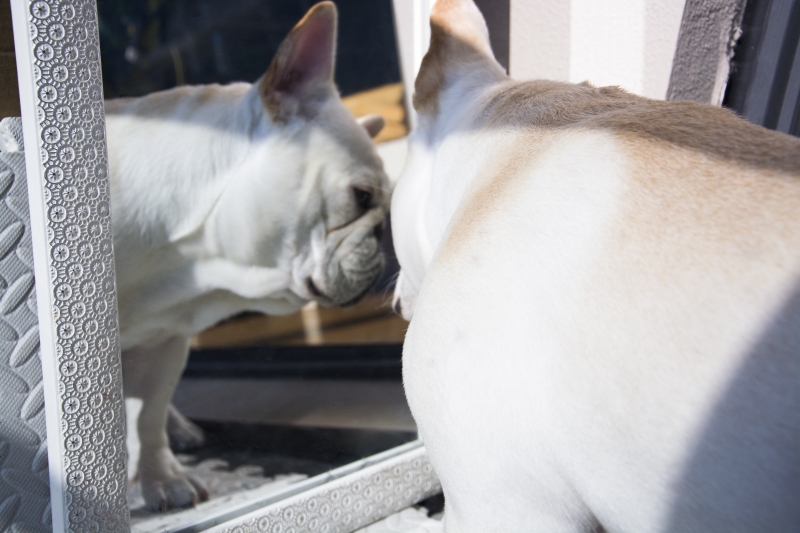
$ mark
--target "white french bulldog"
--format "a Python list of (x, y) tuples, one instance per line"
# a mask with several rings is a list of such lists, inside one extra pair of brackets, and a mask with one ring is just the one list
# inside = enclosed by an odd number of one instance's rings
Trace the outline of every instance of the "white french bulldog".
[(204, 486), (184, 472), (169, 449), (165, 427), (170, 399), (187, 358), (189, 337), (227, 317), (248, 309), (277, 315), (293, 312), (312, 299), (324, 305), (348, 304), (361, 298), (379, 277), (383, 262), (379, 241), (389, 202), (390, 184), (368, 133), (374, 136), (384, 124), (382, 118), (372, 115), (359, 126), (342, 103), (333, 82), (336, 11), (331, 1), (315, 5), (285, 39), (266, 74), (255, 84), (183, 87), (138, 98), (106, 102), (112, 209), (125, 395), (143, 399), (137, 426), (141, 445), (138, 473), (147, 506), (162, 510), (191, 505), (209, 496)]
[(788, 532), (800, 526), (800, 140), (746, 123), (727, 110), (692, 103), (652, 101), (615, 88), (540, 81), (517, 83), (508, 78), (492, 56), (485, 23), (472, 0), (437, 0), (431, 18), (432, 40), (416, 82), (415, 106), (420, 115), (419, 128), (411, 135), (408, 161), (392, 197), (392, 229), (401, 271), (395, 303), (411, 321), (404, 345), (403, 368), (406, 396), (446, 496), (446, 533), (665, 532)]

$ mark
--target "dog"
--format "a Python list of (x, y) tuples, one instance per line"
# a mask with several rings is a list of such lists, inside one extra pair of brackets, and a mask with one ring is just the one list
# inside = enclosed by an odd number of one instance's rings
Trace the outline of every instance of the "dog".
[(648, 100), (617, 88), (543, 81), (514, 82), (492, 56), (485, 22), (472, 0), (437, 0), (431, 15), (431, 45), (416, 80), (414, 102), (420, 125), (410, 138), (408, 161), (393, 194), (391, 214), (394, 243), (401, 268), (394, 304), (411, 321), (403, 349), (403, 380), (410, 407), (445, 493), (445, 532), (773, 532), (798, 530), (800, 521), (800, 140), (747, 123), (725, 109), (693, 103)]
[[(383, 118), (371, 115), (357, 124), (341, 101), (333, 81), (337, 13), (331, 1), (315, 5), (284, 40), (265, 75), (257, 83), (182, 87), (134, 99), (123, 99), (106, 102), (112, 213), (125, 396), (143, 400), (137, 424), (141, 450), (137, 471), (147, 507), (160, 511), (189, 506), (208, 498), (208, 490), (197, 480), (187, 475), (170, 450), (165, 429), (171, 397), (187, 359), (189, 338), (222, 319), (246, 310), (275, 314), (292, 313), (312, 299), (325, 306), (353, 304), (367, 293), (381, 273), (383, 260), (379, 242), (389, 205), (390, 184), (371, 139), (383, 126)], [(171, 423), (185, 421), (172, 410)]]

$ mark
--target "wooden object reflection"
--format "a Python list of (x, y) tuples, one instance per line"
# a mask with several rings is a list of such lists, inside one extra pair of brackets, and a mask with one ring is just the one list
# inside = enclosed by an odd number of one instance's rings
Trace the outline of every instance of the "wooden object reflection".
[[(296, 345), (375, 343), (389, 343), (402, 342), (408, 325), (403, 319), (392, 312), (389, 306), (389, 295), (373, 294), (349, 309), (319, 307), (287, 316), (269, 316), (257, 314), (240, 315), (222, 323), (203, 332), (193, 339), (192, 347), (200, 349), (265, 344)], [(308, 313), (318, 314), (312, 321), (317, 321), (319, 329), (309, 327)], [(312, 335), (306, 334), (313, 328)]]
[(374, 113), (379, 114), (386, 120), (386, 125), (375, 139), (376, 143), (384, 142), (407, 136), (408, 130), (405, 112), (403, 87), (402, 83), (394, 83), (347, 96), (342, 99), (345, 105), (355, 117), (359, 117)]

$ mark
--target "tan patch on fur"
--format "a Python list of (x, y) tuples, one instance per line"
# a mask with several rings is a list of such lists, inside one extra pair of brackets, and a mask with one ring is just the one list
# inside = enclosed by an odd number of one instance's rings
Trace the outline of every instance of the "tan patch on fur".
[(469, 64), (494, 61), (488, 39), (488, 32), (484, 21), (477, 8), (471, 0), (438, 0), (434, 5), (431, 15), (431, 39), (429, 49), (422, 61), (419, 73), (415, 82), (414, 107), (419, 113), (433, 115), (438, 112), (438, 95), (446, 84), (447, 75)]
[(562, 129), (575, 128), (604, 130), (642, 140), (642, 148), (648, 146), (647, 142), (663, 142), (678, 148), (698, 152), (722, 161), (734, 162), (752, 167), (777, 170), (793, 174), (800, 174), (800, 139), (752, 125), (726, 109), (690, 102), (668, 102), (649, 99), (630, 94), (616, 87), (597, 88), (585, 83), (579, 85), (547, 81), (533, 81), (511, 85), (502, 89), (493, 96), (476, 124), (478, 128), (500, 127)]
[(620, 141), (629, 157), (626, 179), (630, 186), (623, 203), (618, 235), (636, 240), (643, 234), (657, 237), (660, 241), (673, 241), (684, 256), (724, 255), (734, 249), (751, 261), (781, 252), (776, 243), (795, 243), (783, 251), (796, 258), (800, 241), (800, 227), (797, 223), (797, 216), (800, 211), (800, 182), (795, 175), (785, 173), (783, 169), (744, 164), (735, 160), (722, 161), (701, 151), (686, 150), (644, 138), (628, 137)]
[(618, 294), (626, 294), (646, 309), (649, 301), (655, 307), (666, 305), (659, 296), (701, 295), (712, 285), (731, 283), (740, 296), (758, 298), (768, 286), (797, 272), (800, 246), (800, 227), (797, 223), (797, 215), (800, 210), (800, 183), (796, 178), (777, 171), (739, 165), (735, 162), (723, 162), (699, 152), (684, 150), (646, 140), (630, 138), (622, 141), (625, 152), (629, 154), (625, 176), (627, 187), (619, 202), (618, 213), (605, 238), (605, 251), (594, 266), (591, 285), (611, 287)]
[[(479, 228), (481, 222), (503, 208), (504, 203), (512, 201), (516, 187), (535, 165), (537, 158), (565, 133), (598, 130), (611, 133), (632, 164), (623, 179), (636, 191), (629, 201), (645, 218), (629, 224), (631, 231), (653, 224), (662, 228), (681, 223), (686, 233), (705, 224), (716, 224), (721, 239), (727, 234), (725, 228), (737, 228), (751, 215), (755, 218), (746, 225), (756, 224), (759, 212), (780, 210), (785, 220), (795, 221), (797, 214), (793, 206), (800, 203), (780, 204), (783, 197), (800, 194), (800, 139), (752, 125), (725, 109), (689, 102), (662, 102), (632, 95), (616, 87), (596, 88), (588, 84), (577, 85), (550, 81), (534, 81), (507, 86), (492, 96), (475, 125), (479, 129), (519, 129), (518, 138), (507, 151), (493, 158), (497, 163), (476, 173), (475, 182), (483, 184), (463, 201), (446, 245), (457, 247)], [(681, 221), (663, 219), (667, 212)]]
[[(600, 89), (547, 82), (524, 84), (558, 91), (548, 95), (530, 91), (521, 93), (505, 90), (501, 94), (509, 99), (499, 102), (496, 96), (479, 121), (479, 128), (521, 128), (507, 149), (493, 157), (494, 163), (476, 173), (473, 183), (479, 184), (462, 202), (442, 246), (441, 257), (456, 256), (468, 241), (479, 237), (485, 222), (499, 212), (514, 207), (516, 195), (546, 150), (559, 150), (554, 144), (574, 132), (597, 130), (606, 132), (625, 156), (625, 196), (621, 198), (620, 219), (614, 230), (618, 241), (630, 240), (630, 246), (642, 246), (642, 239), (676, 240), (664, 249), (680, 250), (685, 255), (730, 254), (732, 249), (751, 258), (776, 249), (776, 242), (793, 242), (800, 246), (800, 229), (796, 222), (800, 207), (800, 140), (749, 124), (727, 110), (699, 104), (659, 102), (633, 96), (615, 88)], [(670, 277), (672, 260), (657, 265), (641, 264), (641, 268)], [(607, 98), (580, 98), (593, 92), (603, 92)], [(562, 91), (576, 86), (579, 91)]]
[(457, 250), (480, 230), (481, 225), (513, 200), (517, 187), (525, 184), (521, 178), (535, 165), (536, 158), (551, 148), (555, 138), (535, 133), (529, 133), (521, 136), (501, 153), (494, 154), (493, 161), (500, 161), (500, 165), (491, 164), (486, 168), (480, 169), (474, 181), (478, 185), (475, 189), (466, 193), (458, 210), (453, 216), (453, 223), (450, 231), (443, 242), (440, 257), (446, 257)]

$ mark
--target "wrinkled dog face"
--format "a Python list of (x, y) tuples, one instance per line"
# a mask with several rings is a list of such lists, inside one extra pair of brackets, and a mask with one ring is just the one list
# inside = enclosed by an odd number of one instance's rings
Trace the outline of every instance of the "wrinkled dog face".
[(354, 122), (344, 107), (337, 101), (331, 101), (320, 113), (319, 125), (310, 135), (308, 153), (312, 160), (324, 161), (316, 168), (312, 165), (321, 196), (311, 199), (319, 206), (305, 211), (318, 214), (317, 220), (311, 220), (309, 251), (307, 256), (299, 258), (293, 269), (294, 284), (298, 293), (327, 305), (351, 305), (364, 296), (379, 278), (384, 266), (380, 243), (390, 200), (390, 183), (367, 132), (370, 126), (362, 127)]
[(359, 125), (341, 102), (333, 81), (336, 35), (336, 11), (333, 3), (326, 2), (315, 5), (282, 44), (268, 72), (259, 84), (264, 105), (272, 116), (272, 122), (285, 129), (285, 135), (302, 153), (303, 168), (300, 172), (304, 177), (297, 201), (301, 218), (297, 221), (291, 289), (302, 298), (314, 299), (325, 305), (348, 305), (360, 299), (379, 278), (383, 262), (379, 242), (389, 202), (389, 183), (369, 135), (376, 135), (383, 125), (381, 117), (369, 117)]
[[(228, 239), (224, 246), (228, 257), (242, 264), (277, 266), (290, 273), (289, 290), (302, 300), (315, 300), (324, 305), (349, 305), (363, 297), (380, 276), (383, 263), (380, 244), (383, 223), (389, 207), (390, 184), (370, 137), (378, 134), (384, 121), (375, 114), (356, 121), (341, 101), (333, 81), (336, 34), (336, 9), (330, 1), (315, 5), (283, 42), (268, 71), (256, 85), (263, 108), (263, 120), (254, 130), (253, 151), (248, 159), (247, 184), (232, 186), (227, 195), (236, 200), (226, 217), (227, 235), (247, 233), (249, 238)], [(270, 265), (271, 251), (276, 249), (289, 264)], [(270, 209), (264, 209), (265, 198), (269, 198)]]
[(215, 227), (224, 256), (239, 264), (277, 268), (289, 273), (288, 288), (299, 306), (305, 300), (315, 300), (324, 305), (350, 305), (363, 297), (379, 278), (384, 263), (380, 244), (385, 217), (390, 205), (390, 184), (369, 133), (377, 133), (384, 122), (380, 117), (370, 116), (358, 123), (334, 93), (317, 108), (313, 118), (276, 126), (283, 130), (279, 136), (274, 134), (276, 124), (265, 122), (262, 126), (268, 133), (255, 142), (247, 164), (248, 168), (230, 184), (218, 206)]

